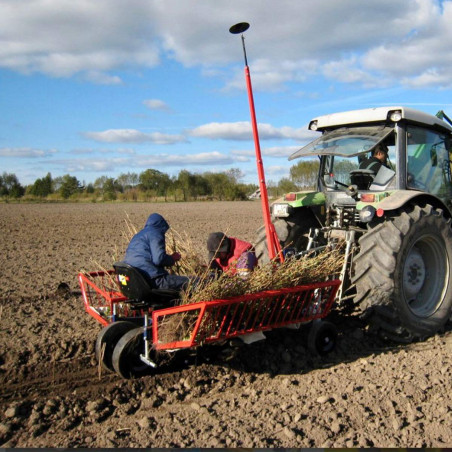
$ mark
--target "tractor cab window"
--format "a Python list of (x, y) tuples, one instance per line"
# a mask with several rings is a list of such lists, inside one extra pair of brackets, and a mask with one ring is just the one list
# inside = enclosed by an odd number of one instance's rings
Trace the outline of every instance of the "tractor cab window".
[(407, 187), (417, 189), (436, 195), (439, 197), (449, 198), (452, 193), (451, 166), (450, 154), (451, 150), (450, 141), (446, 135), (439, 132), (415, 126), (407, 126)]
[[(336, 190), (341, 186), (357, 185), (359, 189), (378, 191), (384, 190), (392, 187), (395, 183), (395, 146), (394, 133), (381, 142), (388, 151), (387, 166), (381, 166), (376, 173), (369, 170), (372, 173), (370, 177), (359, 170), (364, 162), (371, 158), (374, 145), (368, 152), (363, 152), (347, 157), (340, 155), (332, 155), (324, 156), (322, 168), (323, 176), (323, 182), (327, 189)], [(370, 179), (366, 182), (366, 176)]]

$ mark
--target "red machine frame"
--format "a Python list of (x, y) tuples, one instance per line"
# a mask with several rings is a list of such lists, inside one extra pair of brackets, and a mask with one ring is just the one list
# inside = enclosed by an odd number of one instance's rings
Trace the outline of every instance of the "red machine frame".
[[(152, 324), (147, 328), (152, 330), (152, 344), (156, 350), (167, 350), (193, 347), (281, 327), (308, 322), (326, 317), (330, 311), (338, 289), (341, 283), (338, 279), (290, 288), (270, 290), (229, 298), (192, 303), (161, 309), (133, 309), (128, 300), (120, 291), (115, 279), (115, 270), (79, 273), (79, 281), (86, 311), (104, 326), (118, 320), (135, 318), (142, 319), (146, 316), (152, 316)], [(183, 338), (165, 338), (161, 328), (169, 322), (172, 316), (184, 316), (188, 325)]]

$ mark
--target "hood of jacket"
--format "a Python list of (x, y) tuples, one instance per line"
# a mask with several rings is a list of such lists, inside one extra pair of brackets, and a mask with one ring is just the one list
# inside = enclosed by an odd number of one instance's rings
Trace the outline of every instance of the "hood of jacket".
[(152, 213), (148, 218), (145, 224), (145, 228), (149, 228), (147, 227), (158, 229), (162, 231), (164, 234), (169, 228), (169, 226), (167, 222), (161, 215), (157, 213)]

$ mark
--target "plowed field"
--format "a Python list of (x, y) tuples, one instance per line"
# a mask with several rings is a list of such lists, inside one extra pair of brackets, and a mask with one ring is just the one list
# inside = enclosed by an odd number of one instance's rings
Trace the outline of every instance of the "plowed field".
[[(101, 326), (84, 311), (77, 280), (78, 271), (111, 268), (113, 261), (121, 259), (126, 243), (123, 234), (127, 220), (141, 229), (150, 212), (161, 213), (176, 231), (186, 233), (203, 253), (207, 234), (219, 230), (252, 242), (262, 221), (260, 202), (150, 204), (127, 203), (111, 204), (0, 204), (1, 285), (0, 291), (0, 447), (173, 447), (283, 447), (452, 447), (452, 331), (448, 331), (422, 342), (401, 346), (382, 342), (371, 334), (359, 319), (338, 317), (339, 343), (335, 351), (323, 359), (307, 352), (304, 331), (280, 330), (269, 332), (266, 340), (237, 348), (226, 345), (205, 347), (192, 354), (181, 353), (151, 376), (126, 381), (98, 369), (94, 354), (94, 344)], [(69, 290), (57, 290), (61, 283), (68, 284)]]

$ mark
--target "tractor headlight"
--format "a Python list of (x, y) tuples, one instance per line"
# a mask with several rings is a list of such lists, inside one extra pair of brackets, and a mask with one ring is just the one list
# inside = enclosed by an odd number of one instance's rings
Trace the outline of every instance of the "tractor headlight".
[(394, 122), (397, 122), (401, 120), (402, 118), (402, 112), (399, 110), (395, 110), (389, 113), (389, 119)]
[(289, 217), (291, 212), (292, 208), (289, 204), (273, 204), (272, 208), (272, 212), (273, 216), (278, 217)]
[(361, 222), (366, 223), (370, 222), (374, 217), (376, 212), (376, 209), (372, 206), (365, 206), (359, 213), (359, 217)]
[(318, 123), (317, 120), (313, 120), (315, 121), (311, 121), (311, 123), (309, 125), (309, 129), (315, 131), (316, 131), (318, 127)]

